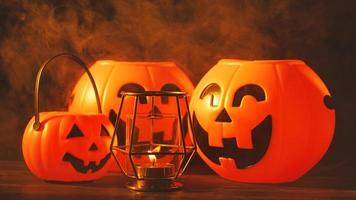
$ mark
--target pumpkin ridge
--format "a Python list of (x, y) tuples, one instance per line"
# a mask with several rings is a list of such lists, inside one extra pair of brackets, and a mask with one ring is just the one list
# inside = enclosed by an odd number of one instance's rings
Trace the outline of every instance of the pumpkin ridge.
[(42, 125), (44, 125), (43, 131), (41, 133), (39, 149), (37, 150), (39, 153), (39, 155), (38, 155), (41, 165), (40, 165), (42, 168), (41, 173), (43, 174), (47, 174), (47, 163), (44, 163), (48, 161), (45, 158), (44, 160), (45, 156), (44, 154), (47, 153), (47, 149), (44, 148), (45, 145), (47, 141), (46, 142), (48, 135), (48, 126), (46, 122)]
[(33, 142), (31, 146), (30, 152), (30, 156), (33, 158), (35, 158), (33, 166), (40, 176), (42, 177), (44, 173), (42, 166), (43, 163), (40, 161), (42, 161), (41, 154), (41, 141), (44, 129), (45, 130), (47, 130), (47, 127), (44, 123), (43, 125), (43, 129), (37, 133), (32, 132), (32, 137), (31, 139)]
[(145, 66), (145, 68), (149, 76), (150, 81), (151, 85), (151, 88), (156, 85), (155, 81), (154, 81), (153, 77), (152, 73), (153, 74), (151, 70), (151, 67), (147, 66)]
[(23, 139), (23, 146), (22, 144), (23, 149), (24, 159), (26, 163), (29, 167), (30, 171), (38, 176), (40, 176), (39, 175), (38, 171), (34, 169), (31, 153), (30, 146), (32, 146), (32, 135), (35, 130), (33, 129), (34, 117), (30, 120), (30, 121), (25, 130), (24, 136)]
[(103, 103), (107, 96), (107, 89), (109, 84), (108, 83), (111, 78), (113, 74), (112, 72), (113, 72), (115, 67), (112, 67), (111, 65), (111, 69), (109, 73), (108, 74), (108, 75), (103, 83), (102, 91), (101, 95), (102, 94), (101, 96), (99, 92), (99, 97), (101, 97), (100, 101), (102, 102), (102, 109), (105, 113), (105, 110), (104, 105), (106, 104)]
[[(228, 84), (224, 92), (224, 87), (220, 86), (221, 88), (221, 93), (225, 95), (222, 95), (222, 96), (224, 99), (224, 101), (220, 100), (223, 102), (223, 108), (225, 109), (230, 105), (232, 105), (232, 102), (230, 102), (230, 99), (234, 99), (228, 97), (233, 96), (233, 92), (232, 94), (226, 94), (231, 91), (232, 84), (232, 80), (236, 78), (240, 69), (240, 65), (237, 64), (236, 68), (232, 76), (230, 76), (230, 80), (227, 82)], [(223, 123), (221, 125), (221, 133), (222, 139), (224, 136), (224, 130), (226, 125), (227, 124)]]
[[(284, 88), (283, 83), (281, 80), (281, 70), (279, 65), (277, 64), (275, 64), (273, 68), (274, 68), (274, 71), (277, 82), (277, 86), (279, 91), (279, 94), (284, 94)], [(284, 114), (284, 112), (282, 112), (284, 104), (280, 104), (278, 107), (277, 114), (277, 116), (281, 115), (280, 118), (281, 120), (285, 119)], [(282, 159), (282, 151), (278, 151), (278, 157), (279, 158), (275, 159), (277, 163), (281, 163), (280, 162)], [(280, 123), (280, 129), (281, 133), (285, 133), (285, 130), (284, 123)], [(282, 95), (278, 95), (280, 103), (284, 101), (284, 96)], [(278, 166), (277, 172), (281, 170), (281, 166), (277, 164), (274, 164), (274, 166)], [(277, 131), (275, 130), (273, 130), (274, 129), (278, 126), (274, 126), (272, 120), (272, 131), (273, 132)], [(280, 141), (283, 143), (284, 139), (284, 134), (282, 134), (281, 137)], [(266, 99), (268, 99), (268, 94), (266, 94)], [(276, 179), (276, 177), (273, 177), (273, 179)], [(273, 139), (272, 137), (271, 139)], [(272, 136), (273, 138), (273, 135)], [(282, 148), (283, 150), (283, 147)]]

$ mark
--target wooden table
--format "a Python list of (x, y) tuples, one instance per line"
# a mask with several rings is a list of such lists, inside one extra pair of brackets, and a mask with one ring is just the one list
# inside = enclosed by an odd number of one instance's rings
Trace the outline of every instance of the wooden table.
[(290, 200), (315, 199), (356, 199), (356, 178), (353, 176), (348, 177), (328, 176), (321, 177), (308, 175), (293, 183), (285, 184), (247, 184), (228, 181), (206, 170), (202, 173), (195, 167), (179, 179), (184, 185), (183, 190), (174, 192), (136, 192), (126, 189), (125, 185), (129, 179), (120, 174), (110, 173), (106, 176), (98, 181), (83, 183), (47, 183), (37, 178), (30, 173), (22, 161), (0, 161), (0, 200), (17, 199), (49, 199), (54, 200), (58, 199), (63, 200), (82, 199), (80, 200), (103, 199), (107, 200), (114, 199), (118, 200), (127, 199), (159, 199), (163, 200), (178, 199), (264, 199), (286, 199)]

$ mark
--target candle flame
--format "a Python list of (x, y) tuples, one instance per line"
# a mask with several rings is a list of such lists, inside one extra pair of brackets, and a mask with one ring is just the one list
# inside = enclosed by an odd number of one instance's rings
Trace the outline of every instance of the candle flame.
[[(157, 159), (155, 155), (152, 155), (150, 154), (148, 155), (150, 160), (152, 164), (153, 165), (154, 165)], [(161, 146), (158, 146), (156, 147), (152, 150), (148, 150), (148, 153), (156, 152), (160, 152)]]

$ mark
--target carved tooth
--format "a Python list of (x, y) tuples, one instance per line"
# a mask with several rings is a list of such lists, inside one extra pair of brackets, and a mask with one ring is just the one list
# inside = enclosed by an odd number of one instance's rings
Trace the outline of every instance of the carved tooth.
[(230, 158), (224, 158), (220, 157), (219, 159), (221, 166), (227, 170), (227, 171), (231, 170), (235, 170), (237, 169), (236, 167), (235, 160)]

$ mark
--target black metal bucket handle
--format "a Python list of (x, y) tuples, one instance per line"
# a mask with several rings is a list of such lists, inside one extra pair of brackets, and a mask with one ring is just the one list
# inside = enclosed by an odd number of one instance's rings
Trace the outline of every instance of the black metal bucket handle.
[(34, 104), (34, 109), (35, 121), (33, 125), (34, 130), (39, 130), (41, 127), (40, 119), (39, 114), (39, 96), (40, 82), (41, 76), (43, 71), (50, 62), (55, 59), (62, 56), (70, 58), (82, 67), (88, 75), (91, 82), (93, 86), (96, 98), (96, 101), (99, 113), (102, 113), (101, 105), (99, 96), (97, 88), (93, 77), (85, 63), (79, 58), (77, 56), (67, 53), (63, 53), (56, 55), (44, 62), (41, 66), (37, 74), (35, 85)]

